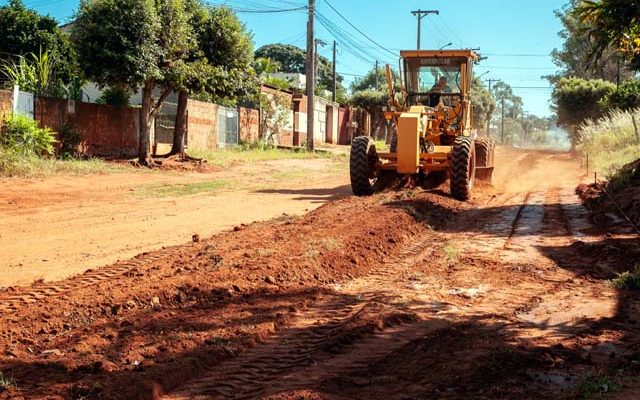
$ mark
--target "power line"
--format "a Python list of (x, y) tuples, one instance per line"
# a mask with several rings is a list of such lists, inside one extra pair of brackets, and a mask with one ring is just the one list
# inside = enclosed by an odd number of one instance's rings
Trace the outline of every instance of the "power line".
[(337, 14), (354, 29), (363, 36), (382, 50), (391, 54), (395, 57), (397, 57), (397, 54), (389, 50), (374, 40), (357, 27), (349, 20), (340, 13), (328, 0), (324, 0), (325, 3)]

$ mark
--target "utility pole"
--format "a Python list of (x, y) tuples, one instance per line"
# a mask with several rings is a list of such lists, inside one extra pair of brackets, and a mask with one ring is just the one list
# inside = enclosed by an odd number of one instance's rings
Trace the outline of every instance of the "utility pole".
[(310, 151), (314, 151), (315, 104), (315, 98), (314, 94), (315, 86), (315, 49), (314, 36), (315, 0), (309, 0), (308, 12), (307, 39), (306, 72), (307, 115), (307, 149)]
[(418, 21), (417, 47), (418, 50), (422, 49), (421, 48), (421, 33), (422, 19), (428, 15), (430, 14), (434, 14), (439, 15), (439, 11), (437, 10), (418, 10), (416, 11), (412, 11), (412, 14), (417, 17)]
[(377, 92), (379, 89), (379, 62), (380, 61), (376, 60), (375, 67), (375, 86)]
[(319, 57), (318, 46), (320, 46), (324, 47), (327, 43), (320, 39), (315, 39), (314, 42), (315, 46), (314, 50), (315, 52), (314, 65), (314, 69), (316, 81), (315, 84), (318, 85), (319, 81)]
[(336, 71), (337, 51), (337, 43), (334, 39), (333, 46), (333, 92), (332, 99), (334, 103), (337, 102), (337, 75)]
[(505, 99), (506, 98), (502, 97), (501, 102), (502, 105), (501, 110), (501, 142), (503, 146), (505, 143), (504, 125), (505, 117), (504, 119), (505, 105)]
[[(494, 82), (498, 82), (501, 80), (497, 79), (487, 79), (488, 85), (488, 89), (491, 94), (492, 83), (493, 84)], [(490, 136), (490, 128), (492, 116), (490, 112), (488, 116), (487, 127), (487, 136)]]

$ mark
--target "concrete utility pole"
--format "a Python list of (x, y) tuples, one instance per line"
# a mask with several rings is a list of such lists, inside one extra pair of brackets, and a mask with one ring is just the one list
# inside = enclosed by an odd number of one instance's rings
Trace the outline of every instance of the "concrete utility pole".
[(334, 39), (333, 46), (333, 92), (332, 99), (334, 103), (337, 102), (337, 75), (336, 71), (337, 51), (337, 43)]
[[(487, 79), (488, 85), (488, 89), (491, 94), (492, 83), (493, 84), (494, 82), (498, 82), (501, 80), (497, 79)], [(492, 115), (491, 116), (491, 112), (488, 116), (487, 127), (487, 136), (491, 135), (490, 134), (490, 127)]]
[(415, 11), (412, 11), (412, 15), (417, 16), (418, 22), (417, 44), (417, 49), (420, 50), (421, 48), (421, 33), (422, 19), (430, 14), (434, 14), (439, 15), (439, 11), (437, 10), (419, 10)]
[(306, 72), (306, 79), (307, 109), (307, 149), (310, 151), (314, 151), (314, 144), (315, 100), (314, 96), (315, 84), (315, 55), (314, 30), (315, 8), (315, 0), (309, 0), (308, 12), (307, 39)]
[(502, 109), (501, 114), (502, 114), (501, 119), (501, 142), (503, 146), (505, 144), (504, 125), (504, 121), (505, 103), (505, 99), (503, 96), (501, 100), (502, 105)]
[(379, 62), (380, 61), (376, 60), (375, 67), (375, 88), (377, 92), (379, 89)]
[(324, 47), (327, 43), (320, 39), (316, 39), (314, 40), (315, 46), (314, 50), (315, 54), (314, 65), (315, 71), (314, 69), (316, 80), (315, 84), (318, 85), (319, 81), (319, 55), (318, 46), (320, 46)]

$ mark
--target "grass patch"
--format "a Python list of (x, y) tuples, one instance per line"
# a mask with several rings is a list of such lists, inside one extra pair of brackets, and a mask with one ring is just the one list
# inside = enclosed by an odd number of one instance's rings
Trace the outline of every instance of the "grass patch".
[(577, 385), (577, 390), (579, 398), (586, 400), (588, 400), (596, 396), (600, 397), (604, 394), (613, 392), (619, 390), (620, 386), (611, 381), (611, 379), (605, 376), (600, 376), (598, 377), (587, 377), (581, 382)]
[(0, 371), (0, 393), (4, 391), (8, 390), (12, 388), (17, 388), (16, 381), (11, 377), (6, 375)]
[(618, 289), (625, 290), (640, 290), (640, 268), (638, 268), (632, 272), (628, 272), (628, 271), (618, 275), (617, 277), (609, 281), (610, 285)]
[(233, 188), (235, 185), (235, 181), (223, 180), (218, 180), (208, 181), (186, 184), (149, 185), (142, 187), (136, 191), (136, 193), (144, 196), (155, 197), (174, 197), (187, 196), (205, 193), (216, 192), (225, 189)]
[(205, 159), (210, 164), (223, 167), (227, 167), (236, 163), (246, 163), (271, 160), (292, 159), (305, 159), (328, 158), (336, 157), (337, 156), (326, 152), (309, 152), (305, 150), (297, 150), (281, 149), (270, 147), (261, 148), (251, 147), (241, 147), (232, 149), (221, 149), (215, 152), (207, 151), (188, 151), (191, 156)]
[(458, 261), (460, 254), (460, 249), (456, 243), (451, 241), (448, 241), (443, 248), (444, 257), (446, 262), (451, 265), (452, 264)]
[(327, 238), (312, 239), (307, 245), (303, 255), (305, 258), (312, 259), (317, 259), (323, 251), (333, 251), (341, 249), (343, 245), (338, 239), (331, 237), (325, 237)]
[(126, 172), (135, 171), (130, 167), (106, 163), (102, 160), (93, 158), (87, 160), (75, 159), (61, 160), (50, 158), (42, 158), (30, 155), (23, 155), (10, 150), (0, 148), (0, 177), (34, 177), (60, 175), (81, 175), (103, 173)]
[[(584, 157), (589, 156), (590, 170), (596, 172), (602, 176), (613, 176), (618, 169), (640, 157), (640, 147), (634, 131), (631, 112), (614, 111), (594, 122), (589, 121), (580, 128), (580, 138), (581, 142), (578, 146), (578, 150)], [(640, 122), (640, 111), (634, 111), (636, 120)]]

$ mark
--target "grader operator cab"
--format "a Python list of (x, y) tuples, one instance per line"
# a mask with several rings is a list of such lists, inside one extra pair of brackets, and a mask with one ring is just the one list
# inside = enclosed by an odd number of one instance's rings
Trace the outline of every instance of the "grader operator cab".
[(372, 138), (364, 136), (353, 138), (350, 159), (350, 174), (353, 193), (358, 196), (370, 195), (380, 188), (385, 177), (406, 177), (409, 184), (417, 184), (421, 180), (430, 176), (443, 180), (449, 177), (451, 194), (454, 198), (464, 201), (469, 199), (476, 178), (490, 182), (493, 172), (494, 139), (487, 137), (477, 138), (472, 129), (472, 108), (469, 94), (471, 89), (473, 64), (479, 56), (473, 50), (402, 51), (401, 56), (404, 73), (401, 91), (401, 99), (397, 99), (389, 66), (387, 66), (387, 77), (389, 88), (389, 103), (384, 116), (393, 128), (393, 134), (389, 153), (378, 153)]

